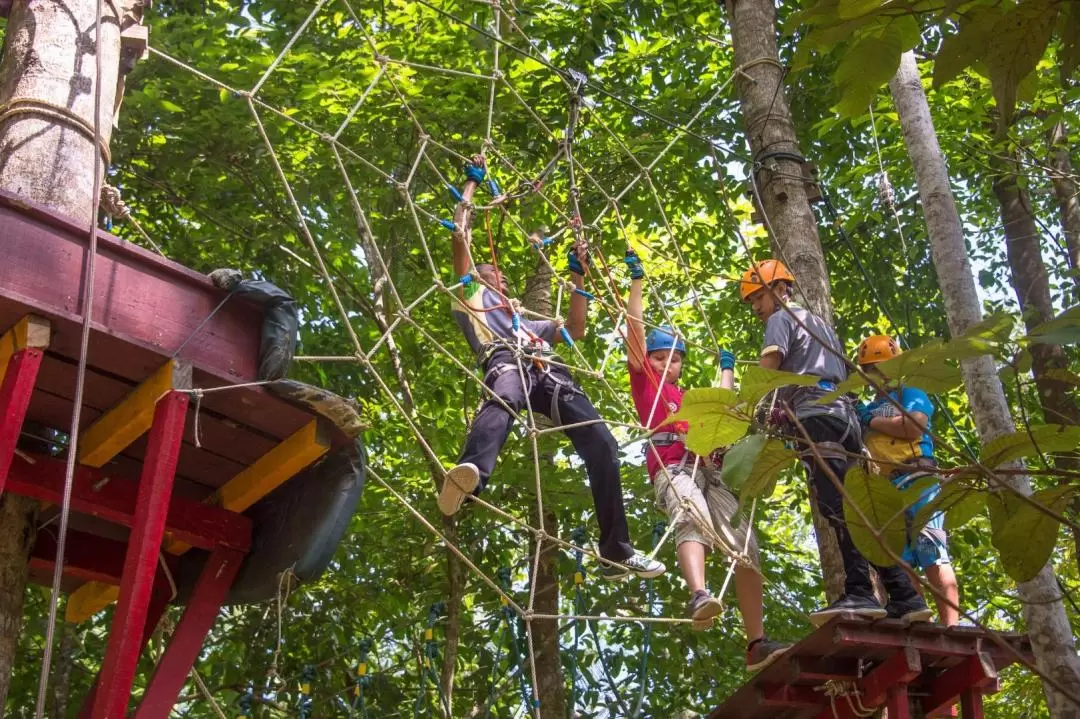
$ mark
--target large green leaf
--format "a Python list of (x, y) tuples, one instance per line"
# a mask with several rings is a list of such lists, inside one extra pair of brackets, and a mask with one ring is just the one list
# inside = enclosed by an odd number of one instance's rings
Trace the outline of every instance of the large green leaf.
[(741, 489), (740, 498), (743, 502), (749, 499), (767, 497), (771, 495), (779, 474), (792, 466), (797, 459), (797, 453), (788, 447), (785, 442), (777, 439), (769, 439), (755, 460), (750, 473)]
[(1026, 430), (1018, 431), (995, 438), (984, 447), (981, 459), (982, 463), (990, 468), (1015, 460), (1041, 453), (1049, 453), (1075, 450), (1080, 444), (1080, 426), (1068, 425), (1035, 425)]
[(1018, 89), (1021, 83), (1035, 68), (1044, 53), (1052, 34), (1059, 4), (1056, 0), (1024, 0), (1008, 10), (994, 23), (991, 42), (986, 46), (984, 58), (989, 70), (994, 95), (1005, 124), (1010, 124), (1015, 107)]
[(881, 566), (891, 566), (897, 562), (892, 555), (900, 556), (906, 541), (906, 528), (904, 514), (904, 498), (899, 490), (885, 477), (869, 474), (857, 466), (849, 470), (844, 480), (844, 485), (848, 496), (844, 500), (844, 515), (849, 531), (856, 546), (866, 559)]
[[(1044, 511), (1014, 496), (1002, 493), (991, 497), (989, 504), (992, 527), (992, 543), (998, 551), (1004, 568), (1014, 581), (1021, 582), (1032, 579), (1050, 559), (1057, 539), (1059, 522)], [(1061, 513), (1077, 489), (1068, 485), (1035, 492), (1030, 498), (1034, 503)]]
[(986, 505), (986, 491), (971, 488), (964, 478), (958, 477), (944, 485), (936, 497), (917, 511), (913, 522), (912, 533), (918, 533), (934, 515), (940, 512), (945, 512), (945, 528), (950, 531), (958, 529), (983, 511)]
[(970, 66), (982, 57), (993, 36), (994, 25), (1001, 16), (1001, 11), (996, 7), (990, 6), (972, 14), (969, 20), (961, 21), (959, 32), (945, 37), (936, 56), (933, 77), (933, 87), (939, 88), (958, 76), (964, 69)]
[(1024, 340), (1031, 343), (1056, 344), (1060, 345), (1075, 344), (1080, 342), (1080, 305), (1065, 311), (1056, 318), (1036, 327), (1028, 333)]
[(769, 392), (777, 388), (791, 385), (808, 386), (816, 385), (820, 378), (808, 375), (802, 375), (778, 370), (768, 369), (755, 365), (744, 370), (740, 379), (738, 397), (751, 407)]
[(1073, 73), (1080, 64), (1080, 3), (1068, 2), (1061, 9), (1058, 23), (1061, 42), (1061, 49), (1059, 53), (1059, 60), (1061, 64), (1061, 77), (1071, 77)]
[(722, 388), (696, 388), (688, 391), (684, 394), (681, 407), (674, 420), (688, 422), (687, 445), (692, 451), (702, 455), (707, 455), (717, 448), (729, 446), (743, 436), (749, 427), (749, 419), (739, 410), (740, 400), (734, 391)]
[(756, 433), (745, 437), (733, 445), (725, 454), (721, 474), (721, 478), (730, 489), (737, 492), (750, 476), (755, 463), (765, 447), (769, 439), (766, 434)]
[(913, 17), (905, 16), (883, 18), (859, 31), (854, 42), (842, 57), (833, 75), (842, 97), (834, 109), (844, 118), (863, 113), (871, 100), (896, 72), (902, 53), (915, 45), (919, 38), (918, 25)]

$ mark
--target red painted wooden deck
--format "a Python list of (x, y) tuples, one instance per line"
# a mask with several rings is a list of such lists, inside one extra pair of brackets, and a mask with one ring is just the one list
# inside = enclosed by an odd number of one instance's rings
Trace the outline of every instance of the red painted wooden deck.
[(771, 665), (756, 675), (707, 717), (711, 719), (840, 719), (857, 715), (845, 698), (836, 698), (836, 715), (823, 689), (827, 680), (859, 681), (862, 701), (867, 708), (889, 706), (891, 716), (908, 717), (908, 698), (921, 705), (926, 716), (948, 716), (947, 711), (961, 701), (965, 704), (965, 719), (981, 718), (981, 696), (998, 690), (997, 672), (1023, 658), (1032, 661), (1030, 641), (1023, 635), (997, 633), (1000, 643), (983, 630), (972, 627), (946, 627), (928, 623), (907, 624), (896, 620), (870, 621), (850, 615), (838, 617), (809, 635)]

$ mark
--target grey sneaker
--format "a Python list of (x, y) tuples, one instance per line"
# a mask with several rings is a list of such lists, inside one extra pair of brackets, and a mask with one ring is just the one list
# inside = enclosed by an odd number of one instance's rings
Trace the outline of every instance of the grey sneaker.
[(635, 552), (632, 556), (618, 563), (612, 562), (604, 562), (601, 571), (601, 576), (605, 579), (611, 581), (620, 580), (632, 574), (644, 579), (650, 579), (663, 574), (666, 570), (665, 565), (658, 561), (650, 558), (640, 552)]
[(443, 515), (452, 516), (459, 510), (467, 496), (471, 495), (479, 483), (479, 475), (478, 468), (472, 463), (467, 462), (458, 465), (448, 471), (438, 498), (438, 506)]
[(769, 640), (766, 636), (748, 644), (746, 659), (747, 669), (751, 672), (756, 672), (765, 668), (777, 659), (792, 646), (791, 644)]
[(692, 629), (699, 631), (708, 628), (711, 624), (713, 619), (723, 611), (723, 603), (705, 590), (697, 590), (692, 595), (687, 605), (687, 615), (693, 620)]
[(886, 611), (875, 599), (856, 595), (845, 595), (824, 609), (816, 611), (810, 615), (810, 621), (816, 627), (820, 627), (834, 617), (844, 614), (853, 614), (868, 619), (880, 619), (886, 617)]
[(931, 611), (923, 598), (917, 595), (910, 599), (903, 601), (890, 601), (886, 607), (887, 617), (910, 622), (923, 622), (930, 621), (933, 615)]

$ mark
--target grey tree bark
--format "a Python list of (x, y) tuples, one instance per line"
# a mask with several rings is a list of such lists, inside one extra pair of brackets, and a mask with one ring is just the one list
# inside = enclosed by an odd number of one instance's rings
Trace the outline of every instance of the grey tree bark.
[[(899, 69), (889, 84), (902, 126), (905, 142), (914, 167), (931, 245), (932, 257), (945, 303), (950, 332), (957, 335), (979, 321), (982, 315), (958, 213), (949, 183), (946, 165), (938, 143), (914, 54), (908, 51), (902, 57)], [(1035, 578), (1018, 586), (1028, 630), (1032, 641), (1038, 670), (1053, 678), (1075, 696), (1080, 696), (1080, 664), (1071, 630), (1051, 568), (1046, 565)], [(964, 361), (962, 367), (965, 385), (979, 435), (984, 443), (1016, 429), (992, 359), (985, 356)], [(1052, 717), (1059, 719), (1080, 717), (1080, 708), (1044, 681), (1044, 690)], [(1011, 476), (1002, 480), (1021, 492), (1030, 495), (1030, 480), (1023, 476)]]
[[(736, 64), (740, 68), (736, 80), (744, 126), (754, 159), (758, 203), (766, 218), (776, 256), (788, 266), (797, 280), (796, 291), (806, 307), (832, 324), (831, 295), (827, 269), (816, 222), (807, 192), (810, 185), (803, 178), (802, 156), (782, 81), (787, 73), (778, 58), (775, 0), (725, 0), (732, 36)], [(828, 598), (831, 602), (843, 594), (844, 570), (834, 531), (814, 508), (813, 519)]]
[[(532, 634), (537, 680), (536, 697), (540, 702), (542, 716), (557, 719), (567, 716), (566, 693), (559, 644), (558, 620), (534, 620), (529, 623)], [(541, 547), (539, 563), (534, 569), (532, 561), (536, 551), (536, 538), (530, 539), (530, 578), (535, 596), (533, 611), (538, 614), (558, 615), (560, 591), (556, 563), (558, 545), (546, 540)], [(553, 314), (551, 297), (553, 270), (542, 258), (538, 258), (534, 273), (527, 279), (523, 302), (527, 309), (549, 316)], [(542, 526), (548, 534), (558, 537), (558, 517), (550, 505), (545, 505)], [(539, 458), (542, 467), (553, 462), (553, 457), (546, 453)], [(534, 510), (533, 527), (542, 525)]]
[[(95, 47), (96, 0), (61, 0), (46, 3), (17, 0), (11, 7), (0, 65), (0, 107), (7, 107), (0, 118), (0, 188), (74, 218), (89, 230), (96, 216), (93, 194), (95, 153), (100, 151), (92, 136), (97, 62), (101, 62), (100, 125), (102, 143), (107, 144), (111, 135), (120, 51), (120, 23), (108, 2), (101, 30), (102, 47)], [(5, 702), (20, 629), (28, 556), (36, 527), (37, 502), (6, 493), (0, 500), (0, 715)]]

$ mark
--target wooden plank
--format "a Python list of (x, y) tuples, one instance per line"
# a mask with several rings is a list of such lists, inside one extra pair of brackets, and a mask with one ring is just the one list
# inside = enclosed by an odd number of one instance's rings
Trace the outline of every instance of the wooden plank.
[[(177, 496), (171, 501), (165, 525), (173, 535), (207, 550), (223, 545), (245, 552), (251, 547), (251, 520), (241, 515), (212, 505)], [(71, 499), (71, 507), (74, 512), (101, 518), (124, 527), (133, 526), (139, 487), (135, 480), (117, 473), (85, 467), (77, 467), (73, 479)], [(16, 457), (11, 468), (8, 489), (14, 493), (57, 504), (61, 501), (65, 475), (65, 462), (61, 459), (29, 453), (26, 457)]]
[[(216, 491), (206, 501), (233, 512), (242, 513), (256, 502), (326, 453), (330, 447), (323, 421), (313, 420)], [(181, 554), (191, 548), (181, 540), (168, 540), (165, 545), (165, 551), (174, 554)]]
[(313, 420), (220, 488), (210, 500), (231, 511), (242, 512), (290, 478), (326, 453), (330, 447), (330, 441), (324, 421)]
[[(321, 421), (314, 420), (240, 473), (208, 498), (207, 502), (232, 512), (240, 513), (327, 452), (330, 445)], [(70, 595), (66, 611), (66, 621), (78, 623), (86, 620), (114, 601), (118, 595), (115, 588), (99, 583), (88, 583)], [(171, 554), (183, 554), (192, 546), (181, 537), (175, 535), (165, 540), (164, 549)]]
[(188, 397), (185, 393), (171, 392), (156, 403), (152, 425), (150, 448), (140, 480), (135, 519), (126, 554), (117, 607), (112, 622), (92, 714), (93, 719), (108, 719), (125, 716), (142, 644), (140, 637), (148, 616), (161, 543), (165, 527), (177, 459), (181, 444)]
[(823, 693), (811, 687), (787, 685), (763, 685), (758, 688), (760, 706), (769, 707), (806, 709), (815, 709), (821, 707), (827, 700)]
[[(193, 337), (193, 333), (225, 296), (206, 277), (99, 230), (98, 237), (92, 327), (98, 333), (150, 351), (163, 358), (171, 356), (190, 336), (191, 340), (184, 348), (183, 358), (230, 383), (256, 380), (262, 311), (256, 305), (233, 299)], [(22, 312), (35, 311), (57, 321), (63, 353), (77, 358), (78, 326), (81, 320), (80, 293), (72, 289), (81, 287), (88, 242), (85, 230), (67, 219), (6, 193), (0, 193), (0, 236), (4, 237), (5, 257), (0, 266), (0, 295), (24, 305)]]
[[(159, 400), (173, 390), (191, 389), (191, 367), (189, 363), (177, 360), (170, 360), (130, 393), (117, 405), (103, 415), (84, 431), (79, 440), (79, 460), (81, 464), (96, 467), (102, 466), (149, 430), (154, 420), (156, 406)], [(183, 426), (181, 422), (180, 431), (182, 440)]]
[[(84, 581), (94, 581), (118, 585), (122, 573), (126, 543), (103, 538), (77, 531), (69, 531), (64, 554), (64, 577), (75, 578)], [(33, 571), (52, 573), (55, 565), (57, 550), (57, 542), (54, 533), (48, 530), (39, 530), (30, 557), (30, 566)]]
[(886, 701), (889, 689), (897, 685), (905, 685), (918, 676), (923, 671), (919, 653), (914, 648), (905, 647), (869, 673), (859, 684), (864, 704), (868, 707), (874, 707), (878, 706)]
[(44, 350), (50, 345), (51, 327), (47, 319), (33, 314), (29, 314), (23, 317), (0, 337), (0, 378), (5, 375), (8, 363), (14, 354), (24, 349), (31, 348)]
[(998, 676), (994, 663), (987, 653), (980, 652), (969, 656), (958, 665), (946, 671), (934, 680), (929, 695), (922, 699), (923, 712), (929, 715), (944, 707), (952, 704), (967, 691), (980, 690), (997, 684)]

